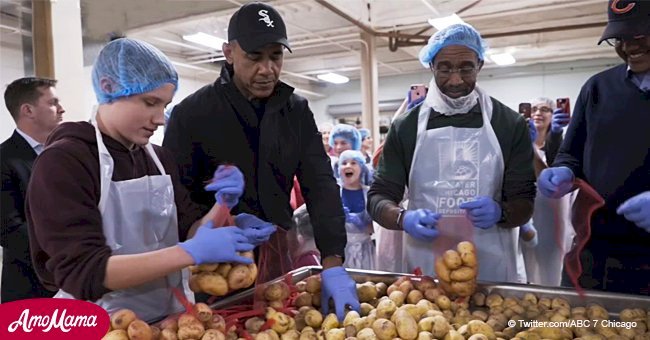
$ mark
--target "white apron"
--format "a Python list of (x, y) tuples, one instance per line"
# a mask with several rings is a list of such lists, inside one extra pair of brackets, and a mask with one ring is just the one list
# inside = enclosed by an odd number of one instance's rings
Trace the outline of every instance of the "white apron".
[[(112, 249), (112, 255), (136, 254), (153, 251), (176, 245), (179, 241), (177, 219), (177, 214), (171, 177), (165, 171), (151, 144), (146, 144), (146, 149), (162, 175), (149, 176), (117, 182), (112, 181), (114, 162), (104, 143), (93, 113), (91, 122), (95, 128), (99, 154), (101, 193), (99, 207), (102, 217), (103, 232), (108, 246)], [(188, 286), (189, 273), (187, 269), (183, 270), (132, 288), (109, 292), (95, 302), (110, 314), (124, 308), (132, 309), (140, 319), (149, 322), (154, 322), (184, 309), (175, 297), (171, 289), (175, 287), (185, 294), (189, 301), (194, 302), (194, 297)], [(71, 295), (61, 290), (54, 297), (59, 298), (75, 298)]]
[[(538, 243), (536, 247), (526, 247), (523, 241), (522, 248), (528, 282), (540, 285), (551, 286), (560, 286), (562, 276), (564, 257), (571, 247), (571, 242), (575, 233), (571, 222), (570, 209), (572, 195), (566, 195), (559, 199), (553, 199), (545, 197), (538, 190), (536, 195), (534, 208), (533, 223), (537, 231)], [(535, 151), (546, 164), (545, 153), (534, 146)]]
[[(372, 240), (371, 234), (368, 233), (368, 229), (360, 230), (354, 225), (346, 222), (345, 225), (347, 239), (347, 243), (345, 249), (345, 261), (342, 265), (346, 268), (368, 270), (376, 270), (375, 251), (375, 246)], [(364, 198), (365, 202), (367, 199), (368, 187), (363, 186)], [(342, 196), (343, 186), (341, 182), (340, 187), (341, 196)]]
[(446, 127), (428, 130), (426, 128), (430, 113), (430, 106), (426, 101), (421, 107), (418, 119), (418, 129), (416, 146), (409, 176), (409, 210), (425, 208), (443, 215), (438, 224), (441, 235), (432, 243), (417, 240), (404, 232), (403, 239), (403, 269), (409, 273), (419, 266), (425, 275), (434, 275), (435, 253), (440, 254), (463, 240), (473, 241), (476, 246), (479, 264), (479, 280), (498, 282), (525, 282), (525, 273), (522, 265), (519, 271), (516, 263), (522, 263), (523, 259), (518, 248), (519, 229), (507, 229), (494, 226), (486, 230), (475, 228), (465, 215), (465, 210), (458, 208), (461, 203), (474, 200), (476, 196), (488, 196), (500, 201), (504, 169), (504, 162), (500, 146), (490, 123), (492, 115), (492, 103), (490, 97), (476, 86), (482, 112), (483, 126), (479, 128), (468, 128)]

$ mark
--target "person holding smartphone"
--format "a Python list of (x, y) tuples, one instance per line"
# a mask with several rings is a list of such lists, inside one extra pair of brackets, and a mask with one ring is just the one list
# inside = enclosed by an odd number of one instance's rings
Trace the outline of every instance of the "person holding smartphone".
[[(568, 196), (558, 200), (550, 200), (538, 191), (536, 196), (533, 217), (531, 221), (521, 227), (521, 236), (524, 241), (522, 249), (524, 257), (528, 282), (548, 286), (560, 286), (561, 280), (564, 256), (571, 246), (563, 240), (572, 237), (572, 226), (569, 214), (570, 201)], [(555, 102), (548, 97), (539, 97), (530, 101), (530, 121), (535, 130), (533, 144), (537, 155), (541, 164), (539, 171), (553, 162), (558, 152), (563, 139), (563, 128), (569, 124), (569, 114), (555, 110)], [(556, 233), (561, 233), (562, 244), (556, 242)], [(536, 235), (531, 239), (527, 239), (526, 235)]]
[(565, 138), (552, 167), (542, 171), (538, 180), (538, 186), (541, 193), (550, 198), (559, 198), (574, 190), (574, 179), (582, 179), (592, 186), (605, 201), (604, 206), (593, 213), (591, 220), (590, 238), (580, 254), (584, 267), (578, 281), (581, 287), (616, 292), (650, 295), (650, 172), (650, 136), (648, 129), (650, 122), (650, 1), (609, 0), (608, 5), (608, 23), (598, 44), (604, 41), (613, 46), (624, 63), (597, 74), (589, 79), (582, 87)]
[[(442, 249), (438, 245), (452, 239), (460, 238), (473, 241), (483, 268), (490, 268), (479, 272), (478, 280), (502, 282), (526, 282), (522, 256), (517, 246), (518, 227), (531, 219), (535, 194), (532, 145), (527, 124), (523, 117), (486, 93), (476, 82), (485, 60), (485, 47), (479, 33), (468, 24), (455, 24), (435, 33), (420, 53), (420, 62), (432, 71), (433, 77), (424, 101), (392, 122), (368, 197), (368, 210), (373, 219), (386, 229), (403, 231), (402, 253), (393, 255), (401, 261), (400, 272), (411, 272), (419, 266), (425, 275), (433, 275), (435, 257)], [(403, 198), (407, 186), (408, 210), (402, 209), (399, 205)], [(384, 249), (383, 245), (378, 241), (377, 249)]]

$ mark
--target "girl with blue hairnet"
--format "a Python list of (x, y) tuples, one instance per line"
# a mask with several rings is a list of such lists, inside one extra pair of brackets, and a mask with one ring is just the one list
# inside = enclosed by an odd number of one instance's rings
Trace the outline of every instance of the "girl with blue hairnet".
[(346, 150), (340, 154), (338, 161), (339, 177), (339, 184), (341, 188), (341, 195), (346, 217), (347, 244), (345, 250), (345, 259), (344, 266), (348, 268), (371, 270), (375, 270), (375, 248), (371, 238), (373, 228), (372, 220), (366, 210), (366, 200), (368, 187), (362, 184), (363, 173), (368, 172), (364, 158), (360, 151), (354, 150)]
[[(361, 151), (362, 140), (360, 132), (353, 126), (346, 124), (337, 124), (332, 128), (330, 135), (329, 143), (335, 155), (330, 157), (334, 176), (338, 178), (339, 174), (339, 165), (338, 158), (343, 151), (350, 150)], [(370, 185), (372, 181), (372, 170), (371, 169), (363, 174), (362, 183), (366, 185)]]
[[(402, 235), (402, 253), (395, 255), (401, 265), (400, 272), (410, 272), (419, 267), (428, 275), (433, 275), (435, 259), (461, 241), (473, 241), (482, 267), (490, 270), (479, 270), (478, 280), (502, 282), (525, 282), (526, 277), (521, 252), (518, 248), (519, 226), (525, 224), (531, 217), (535, 194), (533, 162), (533, 152), (527, 124), (523, 117), (486, 93), (476, 82), (485, 59), (485, 45), (479, 33), (468, 24), (455, 24), (436, 32), (419, 54), (422, 65), (434, 73), (424, 101), (396, 118), (391, 124), (368, 197), (368, 210), (374, 220), (386, 229), (406, 231)], [(407, 187), (408, 209), (400, 208)], [(377, 244), (378, 249), (394, 247), (397, 239), (391, 244)]]
[(148, 143), (156, 128), (164, 124), (164, 107), (170, 103), (178, 85), (178, 76), (169, 59), (153, 46), (138, 40), (124, 38), (112, 41), (101, 50), (93, 67), (93, 85), (99, 105), (89, 122), (69, 122), (61, 124), (50, 136), (45, 150), (35, 163), (28, 193), (27, 208), (33, 257), (39, 278), (50, 290), (58, 290), (56, 297), (81, 299), (93, 301), (111, 313), (124, 308), (132, 309), (140, 319), (151, 322), (184, 309), (173, 293), (173, 289), (184, 291), (191, 302), (194, 298), (188, 288), (187, 266), (204, 263), (235, 262), (250, 264), (253, 260), (240, 256), (237, 252), (253, 250), (244, 230), (234, 227), (212, 228), (210, 221), (217, 209), (202, 217), (199, 209), (192, 204), (188, 193), (181, 184), (173, 156), (160, 147)]

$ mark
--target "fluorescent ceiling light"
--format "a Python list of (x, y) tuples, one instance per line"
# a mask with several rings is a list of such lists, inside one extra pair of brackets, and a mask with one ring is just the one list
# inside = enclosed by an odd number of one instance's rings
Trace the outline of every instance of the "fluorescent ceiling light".
[(489, 58), (496, 64), (502, 66), (514, 64), (516, 60), (512, 54), (508, 53), (498, 53), (500, 54), (495, 54), (489, 55)]
[(336, 84), (343, 84), (349, 82), (349, 78), (339, 74), (333, 73), (329, 73), (321, 74), (317, 75), (317, 78), (321, 80)]
[(454, 24), (463, 24), (465, 23), (459, 16), (454, 13), (455, 14), (453, 14), (449, 16), (429, 19), (428, 22), (431, 26), (435, 27), (437, 30), (441, 30), (445, 28)]
[(226, 40), (212, 35), (201, 32), (196, 33), (188, 35), (182, 35), (183, 39), (192, 42), (218, 50), (222, 50), (222, 44), (226, 42)]

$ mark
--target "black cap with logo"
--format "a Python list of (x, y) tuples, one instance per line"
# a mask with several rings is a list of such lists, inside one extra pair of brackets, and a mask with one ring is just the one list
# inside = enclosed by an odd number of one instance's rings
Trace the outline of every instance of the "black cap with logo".
[(252, 2), (244, 5), (232, 15), (229, 23), (228, 32), (228, 41), (236, 40), (245, 52), (251, 52), (259, 49), (270, 43), (278, 43), (283, 45), (291, 52), (290, 46), (287, 38), (286, 27), (284, 22), (279, 13), (272, 6), (259, 2)]
[(608, 39), (613, 38), (629, 38), (637, 36), (650, 34), (650, 1), (645, 0), (608, 0), (608, 23), (600, 39), (599, 44)]

